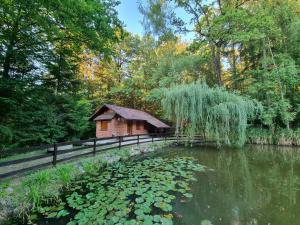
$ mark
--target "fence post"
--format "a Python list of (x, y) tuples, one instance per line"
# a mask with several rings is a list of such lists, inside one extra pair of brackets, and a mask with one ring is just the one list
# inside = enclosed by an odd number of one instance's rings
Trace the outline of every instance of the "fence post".
[(119, 146), (118, 147), (120, 151), (121, 145), (121, 136), (119, 136)]
[(139, 135), (137, 135), (137, 144), (139, 144)]
[(167, 133), (164, 133), (164, 139), (166, 143), (167, 137)]
[(53, 157), (53, 161), (52, 162), (53, 166), (56, 166), (57, 154), (57, 145), (55, 142), (54, 146)]
[(96, 151), (96, 138), (94, 138), (93, 141), (93, 154), (95, 157)]
[(153, 134), (152, 136), (152, 143), (154, 141)]

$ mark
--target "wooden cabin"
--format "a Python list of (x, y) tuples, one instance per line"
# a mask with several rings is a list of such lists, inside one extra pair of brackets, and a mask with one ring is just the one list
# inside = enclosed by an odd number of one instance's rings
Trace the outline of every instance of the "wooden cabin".
[(163, 133), (167, 131), (170, 127), (166, 124), (156, 118), (148, 113), (138, 110), (130, 108), (127, 108), (115, 105), (105, 104), (92, 115), (89, 120), (96, 122), (96, 138), (105, 137), (119, 136), (132, 135), (144, 134), (153, 133)]

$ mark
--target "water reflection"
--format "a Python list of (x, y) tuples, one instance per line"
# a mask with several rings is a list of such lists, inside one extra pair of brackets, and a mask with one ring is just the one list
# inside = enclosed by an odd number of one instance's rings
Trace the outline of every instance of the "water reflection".
[(193, 184), (192, 189), (194, 197), (190, 202), (184, 204), (180, 202), (175, 204), (175, 211), (178, 216), (174, 219), (176, 224), (201, 224), (202, 220), (206, 219), (211, 220), (213, 224), (246, 225), (264, 224), (277, 225), (300, 225), (300, 149), (292, 148), (268, 146), (246, 146), (243, 150), (229, 149), (220, 150), (210, 147), (198, 147), (191, 150), (182, 149), (172, 150), (171, 155), (189, 155), (198, 159), (201, 163), (214, 170), (199, 174), (198, 181)]

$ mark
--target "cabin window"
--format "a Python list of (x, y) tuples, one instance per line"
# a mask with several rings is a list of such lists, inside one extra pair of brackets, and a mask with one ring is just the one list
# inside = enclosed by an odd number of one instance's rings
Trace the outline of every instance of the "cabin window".
[(140, 130), (143, 124), (141, 121), (136, 121), (136, 130)]
[(108, 125), (109, 121), (102, 120), (101, 123), (101, 131), (107, 131), (108, 129)]

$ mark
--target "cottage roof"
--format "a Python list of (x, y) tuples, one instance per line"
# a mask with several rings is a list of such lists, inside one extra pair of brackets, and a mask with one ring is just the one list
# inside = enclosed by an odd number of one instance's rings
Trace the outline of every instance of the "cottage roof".
[(125, 119), (130, 120), (140, 120), (145, 121), (157, 128), (169, 128), (169, 126), (151, 115), (150, 114), (143, 111), (138, 110), (130, 108), (123, 107), (115, 105), (107, 104), (105, 104), (91, 116), (89, 120), (98, 120), (97, 118), (100, 116), (102, 116), (106, 114), (101, 114), (107, 109), (109, 109), (113, 111), (117, 114)]
[(103, 114), (100, 115), (95, 118), (94, 117), (94, 121), (101, 120), (111, 120), (116, 114), (114, 111), (113, 113), (109, 113)]

